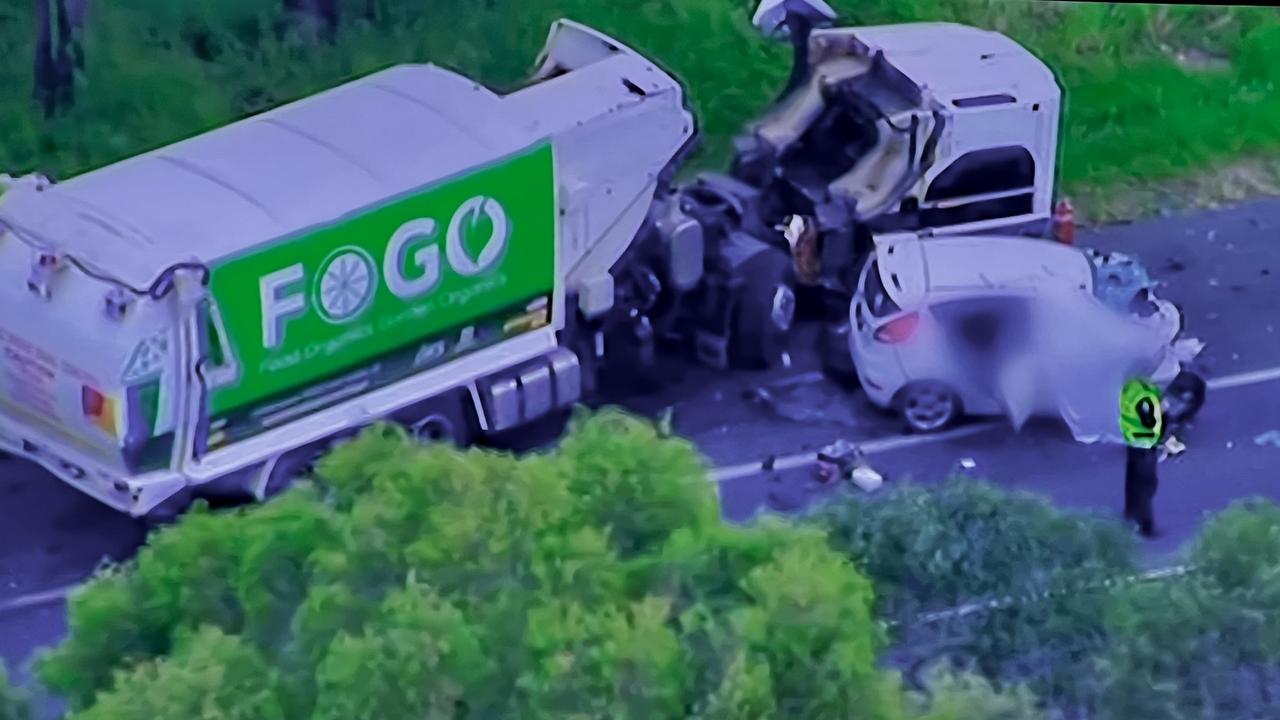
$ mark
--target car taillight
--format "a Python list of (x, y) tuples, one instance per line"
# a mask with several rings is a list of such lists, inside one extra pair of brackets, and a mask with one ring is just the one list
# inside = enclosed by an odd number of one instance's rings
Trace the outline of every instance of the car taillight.
[(918, 325), (919, 318), (917, 313), (909, 313), (889, 322), (877, 329), (874, 335), (875, 339), (883, 343), (894, 344), (906, 341), (913, 335)]

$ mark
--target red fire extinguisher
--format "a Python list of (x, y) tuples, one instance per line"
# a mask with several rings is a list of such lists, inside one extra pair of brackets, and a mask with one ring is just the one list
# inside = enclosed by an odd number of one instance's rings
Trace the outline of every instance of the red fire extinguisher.
[(1063, 244), (1070, 245), (1074, 244), (1076, 226), (1073, 207), (1068, 199), (1064, 198), (1056, 204), (1053, 216), (1053, 229), (1056, 240)]

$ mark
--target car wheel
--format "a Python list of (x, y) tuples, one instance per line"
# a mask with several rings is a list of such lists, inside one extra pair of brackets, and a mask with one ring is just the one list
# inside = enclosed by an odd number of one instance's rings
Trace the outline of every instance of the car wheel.
[(959, 398), (956, 393), (944, 384), (934, 381), (913, 382), (903, 389), (897, 403), (898, 410), (909, 429), (914, 432), (925, 433), (937, 432), (951, 425), (959, 416), (961, 411)]

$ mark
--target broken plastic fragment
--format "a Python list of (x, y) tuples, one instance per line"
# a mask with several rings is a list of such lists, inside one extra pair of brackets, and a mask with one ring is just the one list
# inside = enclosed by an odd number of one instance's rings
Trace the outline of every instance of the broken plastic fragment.
[(976, 466), (976, 462), (971, 458), (965, 458), (960, 459), (959, 463), (961, 467), (966, 470), (973, 470)]
[(1192, 362), (1204, 349), (1205, 343), (1197, 338), (1184, 338), (1176, 341), (1173, 346), (1173, 352), (1178, 362), (1185, 364)]
[(861, 489), (868, 492), (872, 492), (880, 488), (883, 484), (883, 476), (867, 464), (859, 464), (850, 474), (850, 480)]

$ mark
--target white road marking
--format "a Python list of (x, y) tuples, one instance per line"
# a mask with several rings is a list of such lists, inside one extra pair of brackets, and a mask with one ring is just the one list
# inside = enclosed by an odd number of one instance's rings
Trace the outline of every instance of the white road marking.
[(0, 602), (0, 615), (10, 614), (24, 609), (62, 602), (72, 593), (81, 587), (84, 583), (73, 584), (7, 599)]
[[(935, 434), (897, 436), (869, 441), (861, 445), (863, 452), (869, 455), (908, 447), (945, 441), (977, 434), (1001, 425), (1001, 421), (989, 421)], [(80, 583), (12, 598), (0, 602), (0, 616), (26, 609), (61, 602), (84, 584)], [(1212, 390), (1227, 389), (1280, 380), (1280, 367), (1214, 378), (1206, 381), (1207, 387)], [(762, 473), (761, 462), (753, 462), (712, 469), (712, 481), (718, 483)], [(817, 450), (776, 458), (773, 470), (788, 470), (816, 464)], [(808, 379), (813, 374), (803, 374), (780, 383), (795, 384)]]
[[(870, 455), (917, 445), (929, 444), (974, 435), (1001, 425), (997, 420), (964, 426), (940, 433), (925, 435), (903, 435), (873, 440), (858, 444), (864, 454)], [(761, 461), (746, 463), (713, 469), (711, 476), (713, 482), (718, 483), (763, 473)], [(778, 471), (794, 469), (816, 464), (818, 450), (774, 458), (773, 470)]]
[[(936, 434), (897, 436), (868, 441), (860, 444), (864, 454), (871, 455), (913, 446), (937, 443), (976, 434), (1003, 424), (999, 421), (989, 421), (975, 425), (962, 427)], [(1213, 378), (1206, 381), (1207, 389), (1214, 391), (1242, 387), (1280, 380), (1280, 366)], [(711, 478), (713, 482), (720, 483), (759, 474), (764, 472), (760, 461), (713, 468)], [(817, 461), (817, 450), (776, 457), (773, 466), (773, 471), (785, 471), (814, 465)], [(795, 378), (794, 382), (800, 382), (806, 375)]]
[(1208, 389), (1213, 390), (1227, 389), (1263, 383), (1280, 379), (1280, 367), (1275, 367), (1236, 374), (1207, 380), (1206, 385)]

